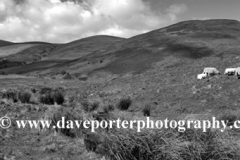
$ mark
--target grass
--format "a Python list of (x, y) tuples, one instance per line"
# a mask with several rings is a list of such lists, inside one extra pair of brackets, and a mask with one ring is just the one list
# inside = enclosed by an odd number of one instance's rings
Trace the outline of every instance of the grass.
[(209, 130), (205, 133), (200, 130), (194, 129), (188, 129), (183, 133), (178, 132), (172, 129), (158, 130), (146, 130), (139, 133), (134, 130), (126, 129), (124, 130), (111, 130), (109, 134), (104, 135), (106, 140), (102, 144), (98, 146), (97, 151), (99, 154), (104, 155), (108, 157), (112, 160), (133, 160), (137, 159), (152, 160), (162, 159), (167, 160), (211, 160), (217, 160), (234, 159), (236, 160), (240, 158), (240, 154), (238, 151), (240, 148), (234, 140), (229, 137), (228, 133), (220, 133), (217, 131), (213, 131)]

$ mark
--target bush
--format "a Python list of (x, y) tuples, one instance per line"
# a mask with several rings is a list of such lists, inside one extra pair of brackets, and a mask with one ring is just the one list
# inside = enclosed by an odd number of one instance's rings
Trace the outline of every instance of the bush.
[(79, 129), (83, 129), (83, 125), (81, 122), (80, 126), (81, 124), (80, 128), (73, 128), (67, 127), (70, 123), (67, 122), (73, 121), (72, 122), (76, 120), (80, 120), (84, 119), (75, 112), (69, 111), (64, 108), (62, 108), (60, 109), (52, 115), (51, 119), (52, 125), (57, 126), (57, 122), (62, 121), (62, 117), (66, 118), (65, 119), (65, 123), (63, 125), (66, 127), (60, 128), (57, 127), (55, 128), (56, 132), (57, 132), (69, 137), (73, 138), (77, 136), (79, 136), (79, 131), (83, 131)]
[(25, 91), (21, 92), (21, 90), (18, 94), (18, 98), (21, 102), (22, 103), (29, 103), (31, 98), (31, 94), (29, 92)]
[(12, 99), (14, 103), (15, 102), (18, 102), (18, 91), (13, 89), (9, 89), (4, 92), (3, 93), (2, 98)]
[(135, 130), (131, 129), (120, 130), (116, 129), (117, 130), (112, 130), (104, 136), (105, 140), (96, 146), (96, 151), (97, 153), (111, 158), (111, 160), (133, 160), (137, 159), (152, 160), (160, 159), (173, 160), (188, 160), (192, 159), (197, 160), (205, 160), (209, 159), (213, 160), (236, 159), (236, 160), (240, 158), (239, 150), (240, 148), (237, 142), (228, 135), (228, 133), (221, 133), (218, 131), (211, 131), (210, 129), (203, 133), (201, 129), (187, 129), (185, 133), (181, 133), (176, 130), (171, 129), (157, 130), (142, 130), (142, 132), (136, 132)]
[(114, 111), (115, 107), (114, 109), (114, 105), (110, 104), (106, 105), (103, 107), (103, 111), (106, 113), (108, 113), (112, 111)]
[(219, 119), (222, 120), (224, 120), (225, 123), (227, 123), (227, 126), (232, 126), (237, 119), (238, 121), (238, 117), (235, 113), (231, 112), (226, 112), (222, 114)]
[(119, 103), (117, 104), (117, 108), (120, 110), (126, 110), (131, 106), (132, 102), (132, 100), (128, 97), (129, 98), (124, 98), (120, 99)]
[(46, 87), (45, 87), (40, 90), (40, 94), (52, 93), (50, 92), (52, 92), (52, 88)]
[(31, 91), (32, 93), (36, 93), (37, 91), (35, 88), (31, 88)]
[(54, 103), (55, 101), (58, 105), (62, 105), (63, 104), (65, 100), (64, 95), (61, 91), (55, 91), (53, 95)]
[(41, 103), (49, 105), (53, 105), (54, 103), (54, 98), (52, 94), (53, 93), (47, 93), (40, 95), (40, 101)]
[(84, 111), (89, 112), (91, 112), (97, 109), (98, 108), (100, 103), (96, 101), (92, 102), (87, 101), (83, 101), (82, 103), (81, 101), (82, 108), (83, 106)]
[(56, 102), (59, 105), (63, 104), (65, 100), (64, 93), (64, 89), (60, 87), (53, 90), (52, 88), (44, 87), (46, 88), (42, 88), (40, 92), (40, 102), (44, 104), (52, 105)]
[(151, 107), (152, 106), (148, 105), (144, 107), (142, 111), (144, 116), (148, 116), (149, 117), (151, 113)]

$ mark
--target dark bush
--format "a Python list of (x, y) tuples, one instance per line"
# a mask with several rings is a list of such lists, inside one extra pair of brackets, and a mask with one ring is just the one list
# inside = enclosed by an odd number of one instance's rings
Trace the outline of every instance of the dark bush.
[(55, 89), (50, 88), (46, 87), (40, 90), (40, 102), (44, 104), (52, 105), (56, 102), (59, 105), (63, 104), (65, 100), (64, 93), (64, 88), (60, 87), (59, 87)]
[(224, 113), (223, 113), (219, 119), (225, 121), (223, 122), (227, 123), (227, 126), (232, 126), (237, 119), (238, 121), (238, 117), (235, 113), (231, 112), (226, 112)]
[(150, 105), (146, 105), (143, 109), (142, 111), (144, 116), (148, 116), (149, 117), (151, 113), (151, 106)]
[(64, 95), (64, 93), (58, 90), (54, 92), (53, 96), (54, 102), (55, 102), (59, 105), (63, 104), (65, 100)]
[(120, 110), (126, 110), (131, 106), (132, 102), (131, 98), (129, 96), (128, 98), (124, 98), (120, 99), (119, 103), (117, 104), (117, 108)]
[(83, 101), (82, 103), (81, 101), (82, 109), (83, 107), (84, 111), (89, 112), (91, 112), (97, 109), (98, 108), (100, 103), (96, 101), (92, 102), (87, 101)]
[(106, 113), (108, 113), (112, 111), (114, 111), (115, 107), (114, 109), (114, 105), (110, 104), (106, 105), (103, 107), (103, 111)]
[(52, 88), (46, 87), (45, 87), (40, 90), (40, 94), (52, 93), (50, 92), (52, 92)]
[(44, 104), (53, 105), (54, 103), (54, 98), (52, 93), (47, 93), (40, 95), (40, 102)]
[(31, 98), (31, 94), (29, 92), (25, 91), (21, 92), (21, 90), (18, 94), (18, 98), (21, 102), (22, 103), (29, 103)]
[(2, 98), (12, 99), (14, 103), (15, 102), (18, 102), (18, 91), (13, 89), (9, 89), (7, 90), (3, 93)]
[(56, 132), (57, 132), (69, 137), (73, 138), (79, 135), (79, 133), (83, 128), (82, 123), (80, 127), (81, 128), (69, 128), (68, 125), (69, 125), (68, 121), (82, 120), (82, 117), (78, 114), (75, 112), (71, 112), (68, 110), (64, 110), (66, 109), (62, 108), (60, 109), (56, 112), (55, 112), (51, 118), (52, 124), (52, 125), (57, 126), (57, 122), (58, 122), (63, 119), (61, 118), (64, 117), (65, 121), (65, 123), (63, 125), (66, 127), (60, 128), (57, 127), (55, 128)]

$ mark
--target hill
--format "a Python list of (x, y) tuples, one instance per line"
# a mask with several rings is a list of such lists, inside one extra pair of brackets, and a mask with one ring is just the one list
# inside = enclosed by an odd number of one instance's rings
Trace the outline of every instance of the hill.
[(125, 40), (122, 38), (110, 36), (106, 36), (102, 35), (100, 36), (94, 36), (85, 38), (68, 43), (63, 45), (57, 49), (52, 52), (51, 53), (50, 55), (44, 58), (45, 59), (52, 59), (71, 60), (85, 56), (91, 53), (96, 51), (100, 51), (107, 47), (123, 40)]
[(0, 40), (0, 47), (11, 45), (14, 44), (12, 42), (4, 41), (5, 40)]
[[(69, 58), (68, 60), (46, 69), (42, 72), (45, 74), (50, 74), (54, 73), (58, 70), (66, 70), (74, 74), (84, 74), (93, 75), (97, 73), (115, 74), (119, 75), (129, 73), (142, 73), (155, 67), (164, 68), (178, 67), (182, 68), (189, 64), (193, 64), (190, 66), (197, 69), (206, 66), (222, 67), (238, 65), (238, 61), (233, 61), (240, 52), (240, 22), (233, 20), (219, 19), (217, 20), (203, 20), (185, 21), (160, 29), (143, 34), (127, 39), (119, 41), (120, 38), (104, 37), (105, 41), (100, 36), (92, 37), (73, 42), (62, 46), (50, 53), (49, 56), (43, 59), (55, 60)], [(115, 42), (110, 45), (105, 45), (103, 48), (101, 42), (108, 44), (110, 40)], [(10, 68), (6, 71), (10, 73), (17, 73)], [(23, 69), (20, 73), (27, 73)], [(77, 59), (70, 60), (75, 57)], [(65, 58), (59, 58), (65, 56)], [(198, 69), (199, 72), (202, 69)]]
[[(124, 40), (114, 45), (108, 47), (102, 51), (97, 51), (93, 54), (87, 55), (69, 62), (64, 65), (55, 66), (66, 69), (71, 66), (71, 71), (75, 73), (90, 73), (102, 71), (115, 74), (124, 74), (129, 72), (136, 73), (141, 73), (153, 67), (156, 62), (161, 63), (161, 67), (168, 66), (182, 66), (187, 63), (191, 63), (196, 66), (199, 61), (204, 59), (202, 66), (211, 66), (213, 60), (217, 60), (215, 66), (218, 67), (233, 65), (233, 61), (229, 62), (229, 60), (239, 55), (240, 51), (240, 22), (233, 20), (197, 20), (193, 21), (186, 21), (175, 24), (168, 27), (156, 30)], [(166, 61), (169, 57), (172, 61)], [(51, 69), (55, 71), (55, 68)]]
[[(105, 36), (96, 36), (85, 38), (65, 44), (55, 44), (43, 43), (37, 44), (37, 42), (30, 42), (9, 46), (8, 48), (0, 47), (0, 50), (7, 50), (4, 52), (2, 52), (4, 58), (10, 62), (17, 65), (9, 65), (4, 68), (4, 72), (9, 73), (14, 73), (19, 74), (37, 71), (48, 68), (52, 67), (57, 64), (62, 65), (62, 62), (67, 63), (65, 62), (70, 61), (80, 57), (85, 56), (99, 50), (102, 50), (107, 47), (125, 39), (116, 37), (109, 36)], [(18, 64), (23, 62), (28, 65), (24, 66)], [(20, 49), (16, 46), (21, 45), (22, 48)], [(7, 63), (4, 63), (4, 67), (5, 65)]]

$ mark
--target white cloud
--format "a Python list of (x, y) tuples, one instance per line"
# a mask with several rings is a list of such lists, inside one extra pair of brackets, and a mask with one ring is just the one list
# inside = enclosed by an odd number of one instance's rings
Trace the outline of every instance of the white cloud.
[(153, 12), (148, 4), (143, 2), (142, 0), (108, 0), (110, 1), (102, 0), (87, 0), (77, 3), (70, 1), (61, 2), (60, 0), (24, 0), (21, 4), (17, 4), (12, 0), (1, 0), (0, 5), (0, 39), (12, 41), (37, 41), (60, 42), (67, 42), (88, 36), (99, 34), (105, 34), (123, 37), (129, 37), (155, 29), (160, 28), (173, 23), (177, 20), (177, 16), (186, 10), (186, 6), (182, 4), (176, 4), (169, 7), (169, 8)]

